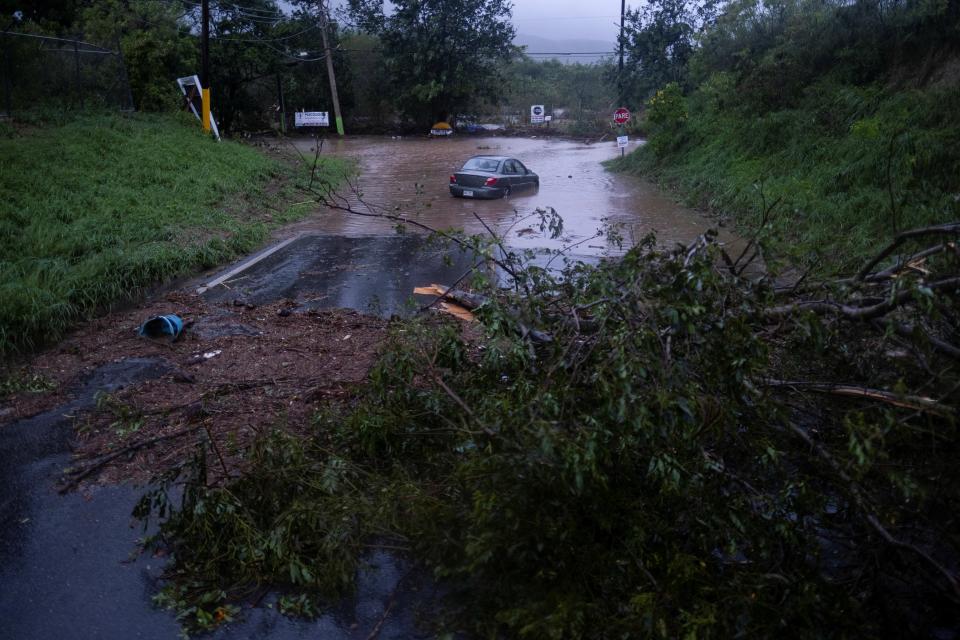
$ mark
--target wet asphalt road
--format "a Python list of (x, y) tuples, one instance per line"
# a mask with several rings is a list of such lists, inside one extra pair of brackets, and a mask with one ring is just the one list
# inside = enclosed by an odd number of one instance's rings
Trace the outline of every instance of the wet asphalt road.
[(97, 391), (112, 391), (132, 382), (155, 378), (170, 370), (163, 360), (131, 359), (103, 367), (75, 389), (72, 400), (63, 406), (0, 429), (0, 450), (4, 453), (0, 471), (0, 637), (12, 639), (55, 638), (174, 638), (179, 627), (170, 615), (152, 608), (150, 601), (160, 565), (148, 557), (129, 562), (142, 530), (131, 527), (130, 513), (139, 493), (128, 487), (102, 487), (85, 494), (59, 495), (54, 487), (62, 469), (70, 464), (69, 441), (73, 429), (71, 414), (94, 406)]
[(234, 277), (204, 293), (206, 299), (213, 302), (229, 302), (237, 299), (259, 305), (281, 299), (295, 300), (302, 308), (348, 308), (385, 317), (404, 314), (412, 309), (413, 287), (432, 284), (450, 284), (476, 263), (471, 256), (454, 247), (427, 245), (422, 236), (405, 235), (356, 237), (305, 235)]

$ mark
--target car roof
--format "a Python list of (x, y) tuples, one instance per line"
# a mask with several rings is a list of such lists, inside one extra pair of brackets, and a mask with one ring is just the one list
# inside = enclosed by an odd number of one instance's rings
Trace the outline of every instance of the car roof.
[(470, 158), (467, 160), (478, 159), (489, 159), (501, 161), (504, 160), (513, 159), (512, 157), (499, 155), (477, 155)]

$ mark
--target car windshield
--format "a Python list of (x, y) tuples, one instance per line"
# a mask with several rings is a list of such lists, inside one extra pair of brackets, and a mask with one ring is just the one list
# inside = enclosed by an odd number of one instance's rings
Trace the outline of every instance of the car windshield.
[(499, 164), (499, 161), (495, 159), (485, 158), (472, 158), (465, 163), (462, 169), (465, 170), (496, 172)]

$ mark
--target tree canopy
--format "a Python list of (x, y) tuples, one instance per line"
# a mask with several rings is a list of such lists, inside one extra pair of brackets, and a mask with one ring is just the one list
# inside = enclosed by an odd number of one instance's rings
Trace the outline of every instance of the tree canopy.
[(510, 22), (511, 6), (507, 0), (400, 0), (392, 2), (393, 12), (387, 15), (382, 0), (351, 0), (350, 9), (361, 28), (380, 37), (384, 50), (383, 55), (396, 105), (406, 114), (421, 122), (433, 119), (443, 119), (468, 105), (478, 94), (493, 101), (502, 93), (501, 63), (509, 61), (517, 51), (511, 43), (516, 31)]

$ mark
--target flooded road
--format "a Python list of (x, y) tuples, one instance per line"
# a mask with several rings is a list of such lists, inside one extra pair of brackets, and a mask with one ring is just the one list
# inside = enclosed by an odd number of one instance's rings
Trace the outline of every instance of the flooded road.
[[(415, 219), (434, 228), (460, 228), (469, 233), (484, 233), (483, 225), (473, 216), (474, 212), (499, 232), (505, 233), (508, 245), (519, 248), (558, 248), (581, 241), (575, 252), (582, 255), (615, 255), (621, 252), (607, 237), (591, 239), (605, 223), (618, 224), (626, 249), (653, 230), (662, 246), (690, 242), (713, 223), (700, 213), (680, 205), (649, 182), (630, 176), (608, 172), (601, 163), (620, 155), (614, 142), (587, 143), (555, 139), (455, 136), (447, 139), (368, 137), (328, 138), (322, 145), (321, 154), (356, 159), (363, 200)], [(448, 187), (449, 177), (471, 156), (484, 154), (515, 156), (540, 177), (540, 190), (516, 193), (501, 200), (475, 200), (451, 197)], [(322, 233), (349, 236), (392, 233), (393, 224), (336, 211), (323, 211), (283, 231), (287, 233)], [(535, 218), (519, 221), (539, 208), (553, 207), (564, 218), (564, 235), (555, 241), (539, 231)], [(309, 160), (313, 158), (314, 140), (300, 137), (294, 143)], [(721, 241), (732, 241), (730, 234), (720, 234)]]

